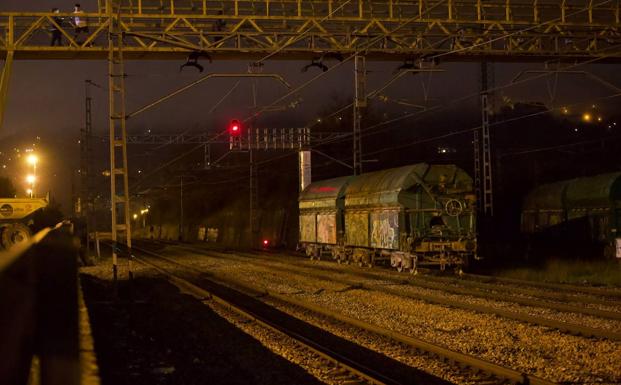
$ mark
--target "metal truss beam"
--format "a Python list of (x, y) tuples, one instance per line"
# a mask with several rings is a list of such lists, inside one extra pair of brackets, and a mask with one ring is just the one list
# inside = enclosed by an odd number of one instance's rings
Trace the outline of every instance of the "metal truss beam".
[[(339, 139), (350, 137), (352, 133), (340, 132), (313, 132), (306, 128), (256, 128), (248, 132), (248, 139), (242, 142), (243, 148), (247, 148), (251, 146), (255, 149), (267, 149), (271, 150), (284, 149), (297, 149), (301, 146), (313, 146)], [(161, 134), (127, 135), (127, 143), (134, 145), (171, 145), (176, 144), (180, 145), (191, 144), (229, 144), (228, 138), (223, 139), (221, 135), (211, 135), (202, 133), (200, 134)]]
[[(215, 60), (236, 59), (251, 60), (269, 55), (275, 59), (289, 60), (315, 57), (327, 52), (350, 54), (361, 52), (369, 59), (401, 60), (405, 57), (439, 55), (446, 61), (472, 60), (485, 56), (488, 61), (511, 61), (563, 59), (570, 60), (600, 57), (613, 61), (621, 59), (620, 3), (615, 1), (469, 0), (415, 0), (411, 1), (335, 0), (223, 0), (219, 1), (139, 0), (124, 1), (119, 18), (121, 31), (124, 35), (124, 56), (126, 60), (177, 59), (197, 50), (208, 52)], [(118, 14), (109, 14), (102, 3), (98, 12), (86, 14), (90, 32), (81, 40), (75, 38), (67, 22), (61, 25), (64, 47), (50, 47), (49, 29), (59, 15), (42, 12), (0, 12), (0, 58), (6, 57), (13, 44), (16, 59), (92, 59), (103, 60), (107, 58), (106, 36), (111, 19)], [(67, 20), (72, 14), (59, 14)]]
[(6, 56), (4, 65), (1, 73), (0, 74), (0, 127), (2, 126), (8, 94), (8, 88), (12, 69), (13, 59), (13, 51), (9, 51)]

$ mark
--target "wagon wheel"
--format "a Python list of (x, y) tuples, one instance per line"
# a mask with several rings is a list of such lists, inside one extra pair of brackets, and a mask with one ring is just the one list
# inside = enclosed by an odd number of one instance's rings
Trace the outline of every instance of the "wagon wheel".
[(459, 201), (455, 199), (449, 199), (445, 204), (445, 209), (446, 213), (450, 216), (456, 216), (460, 215), (463, 211), (463, 204)]

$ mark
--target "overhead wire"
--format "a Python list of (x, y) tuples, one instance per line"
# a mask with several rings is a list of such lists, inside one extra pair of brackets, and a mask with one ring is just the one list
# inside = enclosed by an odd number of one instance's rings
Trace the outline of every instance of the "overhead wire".
[[(256, 112), (243, 120), (246, 121), (257, 116), (268, 108), (281, 102), (288, 97), (306, 87), (313, 82), (349, 61), (361, 52), (365, 51), (378, 41), (396, 32), (412, 22), (422, 19), (423, 13), (420, 14), (400, 23), (399, 25), (390, 31), (378, 34), (379, 35), (372, 39), (363, 47), (358, 49), (352, 54), (328, 69), (327, 71), (321, 73), (300, 85), (274, 101), (262, 109)], [(493, 43), (497, 41), (506, 39), (511, 36), (520, 34), (536, 28), (562, 20), (560, 17), (539, 23), (532, 26), (514, 31), (498, 37), (480, 43), (476, 43), (468, 47), (464, 47), (425, 57), (427, 61), (451, 54), (462, 52), (476, 47)], [(588, 11), (590, 7), (585, 7), (565, 15), (566, 18)], [(441, 1), (424, 11), (425, 15), (447, 1)], [(611, 0), (605, 0), (591, 7), (591, 9), (600, 7), (613, 1)]]
[[(423, 18), (422, 13), (401, 23), (397, 27), (370, 40), (364, 48), (360, 48), (354, 53), (332, 67), (291, 90), (271, 103), (263, 107), (250, 116), (244, 119), (244, 121), (251, 119), (306, 87), (313, 82), (347, 62), (363, 51), (367, 49), (378, 41), (395, 32), (414, 21)], [(490, 44), (496, 41), (506, 39), (511, 36), (525, 32), (554, 22), (560, 20), (560, 17), (509, 33), (483, 42), (433, 55), (425, 58), (426, 60), (430, 60), (451, 54), (469, 50), (478, 46)], [(374, 128), (408, 118), (417, 115), (430, 112), (437, 112), (438, 108), (433, 108), (412, 114), (408, 114), (365, 128), (362, 132), (367, 132)], [(504, 86), (483, 90), (472, 95), (468, 95), (457, 100), (452, 101), (450, 104), (465, 100), (478, 95), (482, 92), (489, 92), (516, 85), (516, 82)], [(274, 52), (259, 60), (261, 62), (266, 60), (288, 46), (300, 40), (309, 31), (306, 31), (295, 40), (282, 46)], [(572, 16), (586, 11), (590, 8), (586, 7), (565, 16)], [(439, 2), (430, 8), (424, 12), (428, 13), (445, 2)], [(583, 65), (603, 59), (599, 57), (586, 62), (582, 62), (576, 65)], [(606, 0), (591, 7), (596, 8), (611, 2), (611, 0)], [(346, 139), (334, 139), (321, 144), (332, 143)], [(351, 106), (351, 104), (340, 109), (339, 111), (343, 111)], [(329, 18), (333, 13), (323, 18), (322, 22)], [(532, 77), (523, 81), (529, 81), (534, 80)], [(267, 160), (259, 163), (266, 163), (271, 160)], [(549, 76), (544, 74), (539, 77)]]
[[(380, 130), (373, 131), (372, 133), (365, 135), (364, 134), (378, 127), (389, 125), (396, 122), (407, 119), (433, 113), (438, 113), (445, 110), (454, 105), (479, 95), (484, 92), (493, 92), (498, 91), (524, 83), (529, 82), (546, 77), (551, 76), (554, 72), (538, 75), (505, 84), (501, 86), (491, 87), (486, 90), (473, 93), (451, 100), (448, 104), (434, 106), (424, 110), (412, 112), (389, 119), (364, 128), (361, 131), (363, 137), (378, 134), (398, 128), (397, 126), (390, 126)], [(604, 55), (565, 67), (561, 70), (567, 70), (594, 63), (610, 57), (610, 55)], [(320, 143), (320, 145), (337, 143), (347, 140), (354, 133), (346, 133), (339, 138), (329, 139)], [(620, 49), (621, 45), (617, 45), (605, 49)]]

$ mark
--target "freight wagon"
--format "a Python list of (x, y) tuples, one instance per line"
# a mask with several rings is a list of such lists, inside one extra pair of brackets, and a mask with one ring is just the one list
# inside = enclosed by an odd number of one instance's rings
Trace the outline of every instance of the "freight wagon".
[(45, 208), (49, 202), (49, 198), (0, 198), (0, 248), (9, 249), (17, 244), (25, 242), (31, 237), (32, 233), (30, 227), (33, 223), (33, 218), (36, 212)]
[(521, 226), (522, 232), (530, 236), (542, 239), (563, 241), (568, 247), (591, 245), (599, 248), (598, 253), (613, 257), (616, 253), (617, 243), (621, 244), (621, 172), (615, 172), (588, 177), (572, 179), (539, 186), (532, 190), (525, 199), (522, 210)]
[(415, 273), (417, 265), (438, 265), (443, 269), (447, 266), (462, 266), (467, 264), (469, 259), (476, 256), (476, 216), (472, 177), (454, 165), (431, 165), (422, 163), (413, 165), (364, 174), (354, 177), (339, 178), (311, 183), (299, 196), (300, 218), (300, 243), (310, 258), (320, 258), (324, 255), (329, 255), (340, 263), (356, 263), (362, 266), (370, 266), (380, 263), (387, 263), (401, 271), (405, 269)]

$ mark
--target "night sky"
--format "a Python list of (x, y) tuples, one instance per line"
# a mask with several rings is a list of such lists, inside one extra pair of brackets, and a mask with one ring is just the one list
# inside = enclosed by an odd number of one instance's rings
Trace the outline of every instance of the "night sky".
[[(70, 213), (72, 176), (79, 167), (79, 131), (84, 121), (84, 79), (90, 79), (103, 86), (107, 85), (107, 64), (102, 61), (19, 61), (14, 63), (4, 124), (0, 132), (0, 151), (5, 153), (13, 148), (30, 148), (35, 141), (41, 156), (39, 191), (51, 190), (66, 213)], [(207, 112), (237, 80), (230, 79), (209, 81), (129, 121), (128, 126), (130, 134), (146, 133), (149, 128), (154, 132), (174, 133), (188, 130), (218, 132), (225, 127), (228, 120), (234, 117), (243, 119), (250, 114), (251, 98), (249, 81), (243, 81), (238, 89), (211, 115)], [(446, 103), (451, 100), (477, 91), (479, 66), (473, 63), (440, 63), (445, 73), (433, 75), (431, 79), (405, 76), (385, 93), (392, 98), (403, 98), (419, 103), (424, 103), (422, 80), (431, 87), (428, 103)], [(152, 62), (127, 62), (127, 106), (130, 111), (200, 76), (192, 69), (179, 73), (180, 61)], [(326, 110), (332, 98), (350, 99), (353, 91), (353, 63), (347, 63), (303, 90), (301, 94), (303, 102), (297, 109), (269, 114), (269, 122), (282, 122), (281, 127), (304, 126), (315, 120), (320, 110)], [(499, 100), (511, 101), (542, 102), (552, 106), (582, 102), (589, 106), (592, 99), (613, 93), (583, 77), (560, 77), (556, 98), (552, 103), (544, 81), (540, 80), (501, 90)], [(299, 72), (304, 62), (273, 61), (266, 63), (263, 73), (279, 73), (294, 86), (300, 84), (317, 75), (317, 71)], [(53, 6), (69, 13), (73, 4), (38, 0), (1, 0), (0, 11), (47, 11)], [(94, 132), (96, 136), (107, 137), (107, 92), (96, 88), (92, 91), (94, 107)], [(389, 80), (399, 63), (369, 62), (369, 91)], [(522, 69), (542, 69), (543, 64), (496, 64), (496, 85), (504, 85)], [(284, 92), (283, 88), (271, 81), (261, 80), (259, 84), (260, 104), (268, 104)], [(219, 62), (216, 56), (213, 64), (204, 63), (207, 72), (246, 72), (246, 62)], [(0, 172), (14, 178), (19, 195), (26, 191), (23, 176), (25, 165), (13, 162)], [(621, 86), (621, 76), (613, 65), (591, 65), (585, 68)], [(462, 113), (475, 108), (475, 98), (452, 107), (447, 113)], [(389, 118), (408, 111), (407, 107), (387, 106), (384, 112)], [(599, 106), (604, 114), (618, 107), (620, 101), (613, 99)], [(96, 10), (96, 1), (81, 1), (84, 10)], [(384, 137), (387, 143), (399, 142), (400, 138), (391, 137), (389, 131)], [(130, 169), (135, 156), (130, 148)], [(416, 125), (412, 124), (412, 136), (416, 135)], [(107, 147), (107, 143), (99, 141), (97, 145)]]

